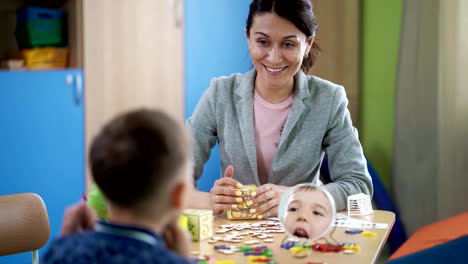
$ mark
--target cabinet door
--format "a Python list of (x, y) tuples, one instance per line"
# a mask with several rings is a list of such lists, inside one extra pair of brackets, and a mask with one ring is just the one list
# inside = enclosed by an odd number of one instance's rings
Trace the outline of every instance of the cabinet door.
[[(0, 137), (2, 144), (0, 151), (0, 172), (1, 178), (0, 195), (24, 192), (33, 192), (39, 194), (43, 199), (47, 208), (51, 229), (50, 241), (58, 235), (62, 220), (64, 209), (69, 205), (81, 199), (84, 188), (84, 141), (82, 73), (78, 70), (55, 71), (0, 72)], [(31, 253), (24, 253), (6, 257), (0, 257), (0, 263), (26, 263), (31, 260)], [(39, 253), (45, 253), (44, 247)]]
[(118, 113), (131, 109), (144, 106), (154, 108), (164, 109), (177, 118), (183, 121), (183, 54), (182, 31), (183, 0), (166, 0), (162, 1), (148, 0), (129, 1), (125, 0), (83, 0), (83, 19), (84, 65), (87, 91), (86, 100), (86, 138), (87, 144), (103, 124)]

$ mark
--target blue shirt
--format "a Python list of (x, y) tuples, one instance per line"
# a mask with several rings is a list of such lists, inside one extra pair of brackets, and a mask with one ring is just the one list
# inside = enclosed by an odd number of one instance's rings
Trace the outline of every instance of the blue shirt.
[(188, 259), (168, 249), (165, 244), (161, 236), (149, 230), (141, 228), (113, 224), (101, 221), (96, 225), (96, 230), (60, 238), (54, 241), (40, 262), (42, 264), (65, 263), (72, 263), (76, 264), (83, 263), (155, 263), (161, 264), (172, 263), (193, 263)]

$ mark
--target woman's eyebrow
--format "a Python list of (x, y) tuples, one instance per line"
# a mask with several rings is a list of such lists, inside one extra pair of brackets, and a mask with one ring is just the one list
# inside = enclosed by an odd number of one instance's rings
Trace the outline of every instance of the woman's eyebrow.
[[(285, 39), (293, 38), (297, 39), (299, 37), (296, 35), (289, 35), (282, 38)], [(265, 33), (258, 31), (260, 32), (255, 32), (254, 34), (262, 35), (269, 38), (269, 35)]]
[(260, 32), (256, 32), (253, 34), (262, 35), (268, 37), (269, 37), (266, 33)]

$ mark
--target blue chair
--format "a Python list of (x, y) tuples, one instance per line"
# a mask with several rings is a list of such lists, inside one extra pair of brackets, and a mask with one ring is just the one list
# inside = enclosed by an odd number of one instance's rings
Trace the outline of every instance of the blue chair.
[[(407, 239), (407, 237), (402, 223), (398, 215), (398, 211), (390, 196), (386, 190), (376, 171), (367, 159), (367, 164), (368, 170), (372, 179), (374, 189), (373, 200), (377, 209), (390, 211), (394, 212), (396, 216), (394, 225), (388, 239), (388, 243), (389, 247), (391, 253), (395, 252)], [(331, 181), (327, 157), (325, 155), (321, 168), (321, 173), (326, 181)]]
[(468, 255), (467, 249), (468, 247), (468, 235), (427, 249), (386, 262), (389, 264), (422, 264), (455, 263), (466, 263)]

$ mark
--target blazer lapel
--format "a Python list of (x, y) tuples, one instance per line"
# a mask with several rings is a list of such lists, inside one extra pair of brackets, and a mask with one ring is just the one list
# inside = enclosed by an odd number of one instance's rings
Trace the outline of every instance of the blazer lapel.
[(296, 124), (305, 108), (305, 106), (303, 102), (304, 98), (310, 97), (310, 91), (309, 93), (307, 79), (305, 75), (301, 69), (295, 76), (296, 80), (295, 88), (296, 94), (293, 101), (289, 114), (281, 135), (280, 144), (278, 147), (278, 152), (282, 151), (282, 145), (284, 145), (286, 140), (289, 136)]
[(256, 75), (255, 69), (251, 71), (245, 74), (236, 90), (236, 94), (239, 96), (236, 103), (236, 110), (238, 114), (238, 119), (240, 126), (241, 134), (244, 145), (249, 162), (258, 187), (260, 184), (257, 168), (256, 149), (253, 118), (254, 115), (253, 110), (253, 82)]

